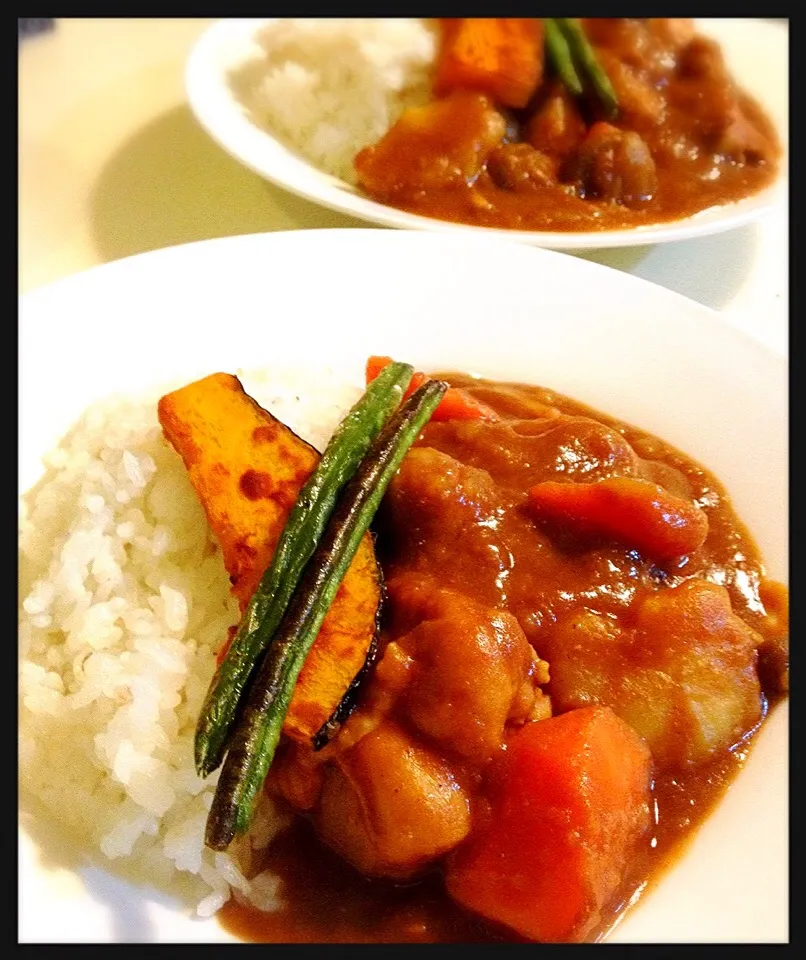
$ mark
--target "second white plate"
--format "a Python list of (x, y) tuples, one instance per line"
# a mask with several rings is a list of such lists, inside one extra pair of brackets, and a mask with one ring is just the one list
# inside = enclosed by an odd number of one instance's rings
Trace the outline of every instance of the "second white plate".
[[(557, 249), (590, 249), (635, 246), (680, 240), (716, 233), (748, 223), (787, 198), (786, 156), (781, 161), (781, 174), (774, 184), (752, 197), (673, 222), (621, 230), (586, 232), (548, 232), (503, 230), (453, 223), (412, 214), (370, 199), (357, 188), (318, 169), (254, 122), (236, 97), (228, 78), (232, 70), (255, 54), (255, 33), (269, 21), (265, 19), (224, 19), (214, 24), (200, 37), (189, 58), (186, 69), (186, 89), (191, 109), (207, 132), (229, 154), (266, 179), (298, 195), (329, 208), (383, 226), (506, 236), (510, 240)], [(759, 19), (722, 19), (698, 19), (696, 28), (720, 42), (733, 75), (761, 103), (776, 124), (786, 151), (788, 112), (788, 27)]]
[[(43, 456), (89, 404), (116, 392), (138, 394), (161, 384), (260, 364), (329, 367), (359, 385), (368, 354), (387, 354), (411, 361), (419, 370), (465, 369), (496, 378), (541, 383), (653, 432), (695, 457), (720, 477), (765, 556), (769, 575), (784, 580), (787, 572), (787, 381), (785, 360), (733, 330), (709, 310), (664, 289), (581, 259), (473, 237), (363, 230), (321, 230), (227, 238), (161, 250), (103, 266), (27, 295), (21, 302), (19, 362), (19, 489), (25, 491), (40, 477)], [(788, 923), (787, 708), (782, 704), (764, 726), (745, 767), (686, 852), (608, 939), (621, 942), (786, 940)], [(193, 919), (188, 905), (168, 902), (151, 890), (133, 887), (97, 867), (65, 865), (24, 831), (20, 838), (20, 940), (25, 941), (191, 941), (232, 939), (215, 921)]]

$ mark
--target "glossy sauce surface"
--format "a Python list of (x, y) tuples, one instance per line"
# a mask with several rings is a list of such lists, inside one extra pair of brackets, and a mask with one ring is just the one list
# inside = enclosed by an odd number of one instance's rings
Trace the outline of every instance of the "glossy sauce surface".
[[(487, 382), (452, 374), (443, 377), (494, 408), (504, 418), (498, 424), (430, 423), (416, 447), (437, 451), (472, 469), (481, 462), (496, 482), (495, 524), (479, 512), (459, 531), (466, 551), (452, 548), (453, 563), (445, 565), (436, 531), (430, 542), (415, 512), (403, 529), (391, 509), (379, 517), (381, 558), (388, 580), (413, 573), (436, 576), (466, 596), (513, 611), (538, 654), (554, 623), (580, 609), (627, 624), (636, 598), (662, 591), (690, 577), (704, 578), (727, 587), (734, 611), (764, 639), (781, 640), (787, 633), (787, 591), (766, 579), (757, 548), (734, 512), (719, 481), (699, 465), (653, 436), (540, 387)], [(411, 883), (366, 878), (322, 844), (305, 818), (296, 817), (291, 826), (272, 843), (262, 866), (279, 875), (282, 909), (268, 914), (232, 900), (219, 915), (225, 927), (244, 940), (267, 942), (462, 942), (519, 941), (520, 937), (457, 906), (444, 891), (439, 863)], [(655, 565), (612, 543), (581, 551), (555, 545), (521, 518), (518, 491), (553, 473), (570, 477), (576, 471), (589, 480), (630, 469), (696, 501), (707, 510), (710, 527), (706, 543), (684, 564)], [(740, 768), (754, 730), (749, 730), (736, 748), (720, 751), (693, 768), (663, 771), (656, 775), (653, 792), (655, 823), (651, 835), (636, 853), (619, 892), (587, 939), (602, 939), (624, 908), (648, 888), (684, 847)], [(780, 694), (774, 683), (763, 688), (762, 713)], [(395, 610), (386, 610), (385, 641), (394, 633)]]
[[(217, 916), (227, 930), (244, 941), (267, 943), (457, 943), (528, 942), (516, 935), (462, 909), (445, 893), (438, 870), (413, 884), (401, 885), (364, 877), (320, 842), (308, 822), (300, 816), (274, 842), (260, 866), (280, 876), (279, 894), (285, 903), (278, 912), (262, 912), (236, 898), (229, 901)], [(590, 939), (603, 939), (625, 905), (640, 898), (670, 861), (674, 861), (741, 767), (746, 751), (735, 751), (692, 776), (671, 777), (656, 781), (654, 793), (659, 818), (649, 851), (634, 864), (632, 873), (607, 921)]]
[[(528, 193), (514, 192), (498, 187), (485, 168), (472, 185), (402, 197), (385, 197), (381, 199), (414, 214), (443, 220), (504, 229), (566, 232), (616, 230), (676, 221), (710, 208), (732, 203), (759, 192), (773, 182), (778, 171), (774, 162), (749, 165), (723, 162), (706, 152), (684, 163), (661, 158), (658, 163), (659, 190), (652, 200), (635, 209), (620, 204), (583, 198), (563, 186)], [(772, 125), (756, 102), (748, 97), (743, 97), (747, 112), (756, 118), (759, 125), (775, 143)], [(777, 148), (773, 148), (771, 157), (777, 157)]]

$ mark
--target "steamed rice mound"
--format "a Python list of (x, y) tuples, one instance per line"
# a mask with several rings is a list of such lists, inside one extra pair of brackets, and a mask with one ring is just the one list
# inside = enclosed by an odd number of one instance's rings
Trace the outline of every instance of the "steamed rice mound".
[[(249, 835), (229, 854), (211, 852), (203, 844), (204, 828), (218, 773), (202, 782), (193, 766), (193, 735), (197, 717), (215, 667), (215, 655), (239, 614), (220, 555), (181, 460), (163, 437), (156, 415), (156, 395), (145, 402), (121, 401), (92, 407), (61, 445), (46, 458), (47, 475), (20, 505), (20, 598), (19, 778), (23, 802), (29, 797), (87, 847), (194, 903), (202, 916), (214, 913), (237, 890), (263, 909), (277, 908), (276, 878), (267, 873), (252, 877), (253, 851), (265, 846), (286, 820), (266, 799)], [(242, 380), (248, 392), (319, 449), (359, 392), (336, 382), (327, 371)]]
[(430, 99), (432, 66), (436, 55), (436, 29), (425, 20), (401, 19), (283, 19), (267, 25), (256, 37), (255, 48), (244, 64), (231, 74), (230, 81), (237, 97), (258, 125), (268, 129), (320, 169), (352, 184), (357, 182), (352, 162), (359, 150), (378, 141), (396, 121), (405, 107), (425, 104)]

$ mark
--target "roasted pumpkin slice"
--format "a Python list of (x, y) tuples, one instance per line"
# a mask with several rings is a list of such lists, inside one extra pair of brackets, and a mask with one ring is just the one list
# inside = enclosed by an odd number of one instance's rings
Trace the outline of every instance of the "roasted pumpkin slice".
[[(272, 558), (289, 513), (302, 487), (319, 460), (319, 453), (248, 396), (236, 376), (217, 372), (160, 398), (157, 414), (166, 437), (182, 458), (220, 548), (242, 613)], [(363, 539), (300, 673), (283, 729), (290, 738), (322, 746), (337, 725), (346, 718), (354, 702), (356, 683), (374, 657), (383, 583), (369, 532)]]

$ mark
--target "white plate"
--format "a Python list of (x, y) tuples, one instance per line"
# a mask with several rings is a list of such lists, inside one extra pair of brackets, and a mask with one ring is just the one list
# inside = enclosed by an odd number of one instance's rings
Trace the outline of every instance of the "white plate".
[[(591, 249), (652, 244), (712, 234), (750, 222), (787, 198), (787, 161), (782, 159), (780, 176), (774, 184), (754, 196), (674, 222), (623, 230), (574, 233), (502, 230), (452, 223), (412, 214), (369, 199), (355, 187), (317, 169), (254, 122), (237, 99), (228, 79), (230, 72), (255, 54), (254, 36), (267, 19), (224, 19), (212, 25), (200, 38), (188, 59), (185, 81), (190, 106), (200, 123), (221, 147), (252, 170), (289, 191), (330, 208), (383, 226), (502, 235), (517, 241), (557, 249)], [(698, 29), (721, 42), (730, 70), (763, 105), (779, 129), (784, 146), (788, 137), (788, 29), (780, 23), (743, 19), (698, 19)]]
[[(27, 295), (20, 304), (20, 488), (27, 489), (40, 475), (40, 458), (90, 402), (117, 391), (137, 391), (179, 378), (267, 363), (306, 362), (329, 365), (360, 383), (367, 354), (389, 354), (412, 361), (421, 369), (452, 368), (544, 384), (659, 434), (700, 460), (727, 484), (738, 510), (763, 549), (771, 576), (787, 578), (787, 373), (785, 360), (728, 327), (711, 311), (662, 288), (584, 260), (474, 236), (360, 230), (256, 234), (157, 251), (103, 266)], [(746, 767), (686, 855), (613, 933), (613, 940), (784, 940), (787, 936), (787, 712), (783, 706), (766, 725)], [(58, 856), (41, 857), (34, 842), (23, 836), (20, 869), (20, 939), (25, 940), (183, 940), (228, 939), (220, 927), (143, 890), (134, 890), (97, 869), (60, 870)]]

